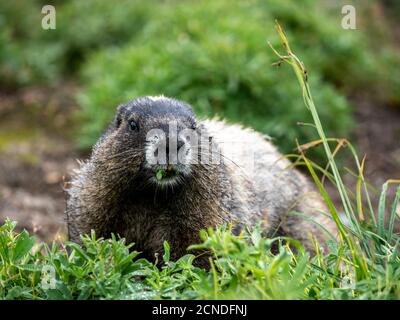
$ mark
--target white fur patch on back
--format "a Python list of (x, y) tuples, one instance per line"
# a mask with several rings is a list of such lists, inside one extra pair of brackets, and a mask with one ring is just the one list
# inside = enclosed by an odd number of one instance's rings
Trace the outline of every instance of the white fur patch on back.
[(162, 95), (154, 96), (148, 96), (148, 97), (150, 100), (156, 102), (154, 101), (164, 100), (162, 99), (167, 99), (164, 95), (160, 94)]

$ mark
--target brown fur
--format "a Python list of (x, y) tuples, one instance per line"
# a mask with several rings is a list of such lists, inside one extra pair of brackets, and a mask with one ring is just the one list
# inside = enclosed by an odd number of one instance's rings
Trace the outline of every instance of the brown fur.
[[(313, 250), (309, 235), (313, 235), (324, 245), (326, 241), (326, 234), (313, 223), (289, 214), (292, 210), (300, 212), (323, 224), (328, 230), (335, 233), (334, 223), (319, 212), (327, 210), (309, 181), (299, 172), (290, 168), (290, 162), (281, 156), (268, 139), (255, 131), (215, 120), (208, 120), (197, 123), (197, 128), (205, 128), (214, 139), (223, 157), (219, 164), (193, 164), (191, 172), (180, 184), (172, 188), (161, 189), (148, 182), (147, 177), (142, 174), (144, 161), (143, 136), (130, 134), (125, 127), (127, 119), (140, 116), (143, 132), (154, 127), (163, 127), (168, 120), (175, 120), (183, 127), (187, 127), (187, 120), (195, 121), (189, 106), (179, 101), (167, 98), (150, 98), (146, 97), (132, 101), (120, 107), (116, 118), (95, 146), (91, 157), (77, 172), (68, 190), (67, 213), (70, 240), (79, 241), (79, 236), (94, 229), (98, 236), (108, 237), (114, 233), (126, 238), (128, 243), (134, 242), (136, 250), (142, 251), (145, 257), (153, 260), (155, 253), (162, 254), (164, 240), (169, 241), (174, 258), (183, 255), (190, 244), (199, 242), (199, 231), (204, 228), (215, 227), (224, 223), (235, 223), (237, 232), (245, 226), (253, 225), (262, 220), (269, 235), (284, 235), (300, 240), (308, 249)], [(237, 152), (239, 161), (233, 161), (227, 156), (232, 148)], [(254, 162), (242, 161), (248, 153), (255, 153)]]

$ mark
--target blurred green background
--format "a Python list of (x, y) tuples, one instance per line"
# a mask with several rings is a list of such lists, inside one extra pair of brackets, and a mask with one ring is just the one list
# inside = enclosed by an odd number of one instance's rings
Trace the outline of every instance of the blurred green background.
[[(357, 128), (357, 113), (361, 113), (364, 128), (369, 128), (376, 110), (389, 109), (391, 113), (380, 121), (383, 129), (394, 126), (387, 149), (400, 135), (395, 124), (386, 124), (387, 120), (395, 121), (400, 107), (400, 80), (399, 29), (400, 7), (397, 1), (330, 1), (308, 0), (299, 1), (257, 0), (236, 1), (222, 0), (180, 1), (103, 1), (99, 0), (21, 1), (0, 1), (0, 169), (3, 200), (3, 211), (15, 209), (9, 199), (21, 188), (30, 194), (62, 199), (59, 193), (48, 191), (48, 185), (58, 187), (70, 166), (67, 160), (80, 156), (79, 150), (88, 150), (113, 116), (117, 105), (140, 95), (166, 95), (185, 100), (191, 104), (199, 116), (206, 117), (217, 115), (250, 126), (271, 136), (284, 154), (293, 152), (297, 139), (302, 144), (317, 138), (312, 127), (298, 124), (310, 122), (310, 116), (303, 103), (296, 79), (289, 68), (271, 66), (277, 59), (268, 46), (268, 40), (279, 50), (280, 44), (274, 28), (276, 18), (284, 28), (296, 53), (303, 59), (307, 67), (315, 101), (329, 136), (353, 138), (362, 145), (368, 134)], [(343, 30), (341, 9), (344, 4), (353, 4), (357, 14), (357, 30)], [(56, 30), (43, 30), (41, 9), (47, 3), (56, 7)], [(31, 183), (32, 177), (37, 177), (39, 187), (30, 190), (25, 187)], [(11, 170), (27, 173), (22, 177), (15, 174), (9, 178)], [(317, 149), (312, 155), (319, 161), (321, 153)], [(393, 161), (384, 168), (398, 168)], [(368, 146), (374, 145), (375, 141), (367, 140)], [(16, 145), (26, 146), (14, 151)]]
[[(311, 83), (316, 101), (328, 131), (335, 136), (347, 136), (351, 131), (351, 103), (345, 98), (360, 91), (371, 94), (372, 98), (395, 104), (400, 104), (400, 62), (398, 52), (391, 47), (390, 35), (386, 35), (380, 21), (375, 21), (364, 11), (374, 11), (376, 3), (361, 1), (353, 3), (359, 13), (357, 30), (344, 30), (341, 26), (341, 3), (332, 1), (252, 1), (121, 1), (116, 4), (109, 1), (92, 0), (86, 1), (56, 1), (57, 30), (45, 30), (41, 28), (41, 6), (49, 2), (37, 1), (5, 1), (1, 3), (0, 32), (1, 86), (7, 88), (40, 83), (56, 87), (63, 79), (72, 78), (79, 82), (82, 92), (78, 96), (82, 120), (78, 143), (86, 148), (93, 143), (112, 116), (117, 104), (137, 96), (161, 93), (186, 100), (194, 106), (199, 114), (209, 116), (217, 114), (254, 127), (272, 136), (285, 152), (292, 151), (296, 137), (303, 143), (313, 139), (313, 132), (309, 128), (296, 126), (297, 122), (308, 122), (310, 118), (302, 103), (295, 79), (289, 70), (277, 70), (270, 66), (276, 59), (267, 46), (267, 41), (279, 45), (274, 29), (275, 18), (283, 25), (297, 52), (304, 60), (311, 74)], [(397, 5), (389, 11), (399, 10)]]

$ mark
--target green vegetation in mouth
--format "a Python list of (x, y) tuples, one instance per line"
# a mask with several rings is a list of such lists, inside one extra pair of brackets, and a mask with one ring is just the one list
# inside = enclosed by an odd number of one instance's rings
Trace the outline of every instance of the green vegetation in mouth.
[(156, 179), (159, 181), (166, 177), (172, 177), (179, 173), (178, 172), (177, 170), (173, 168), (173, 166), (169, 164), (166, 169), (158, 169), (156, 172)]
[(162, 179), (166, 174), (165, 170), (161, 169), (159, 169), (158, 171), (157, 169), (156, 175), (156, 179), (159, 181), (163, 180)]

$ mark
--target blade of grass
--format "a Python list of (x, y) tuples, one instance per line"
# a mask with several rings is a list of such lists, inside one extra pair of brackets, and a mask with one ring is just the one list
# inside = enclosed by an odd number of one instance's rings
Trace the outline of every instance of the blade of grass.
[(390, 241), (391, 241), (393, 234), (393, 232), (395, 220), (397, 216), (397, 212), (398, 206), (400, 202), (400, 186), (399, 186), (396, 191), (395, 199), (392, 205), (392, 209), (390, 215), (389, 225), (388, 230), (388, 236), (387, 240)]
[(276, 29), (283, 43), (286, 53), (285, 57), (278, 53), (271, 44), (269, 44), (271, 48), (280, 59), (282, 61), (289, 63), (294, 71), (301, 87), (303, 95), (303, 99), (306, 106), (310, 111), (314, 121), (319, 136), (322, 140), (326, 155), (337, 184), (338, 189), (347, 217), (356, 228), (359, 236), (362, 237), (361, 229), (359, 223), (356, 218), (351, 202), (345, 189), (345, 187), (335, 161), (324, 131), (316, 108), (314, 104), (310, 89), (308, 83), (308, 77), (307, 72), (303, 64), (292, 51), (287, 38), (281, 26), (276, 21)]
[(362, 174), (364, 170), (365, 158), (366, 157), (364, 157), (361, 164), (361, 168), (359, 172), (359, 174), (357, 178), (356, 197), (357, 199), (357, 209), (358, 215), (360, 220), (362, 221), (366, 220), (364, 218), (362, 200), (361, 186), (362, 184)]
[[(358, 237), (362, 243), (366, 241), (362, 229), (353, 209), (351, 201), (345, 187), (328, 142), (324, 131), (316, 108), (314, 103), (308, 83), (308, 77), (307, 72), (303, 64), (291, 50), (287, 37), (278, 22), (276, 22), (276, 29), (283, 43), (286, 55), (282, 55), (275, 50), (271, 44), (269, 44), (274, 53), (280, 58), (280, 62), (286, 62), (292, 66), (302, 90), (304, 103), (310, 111), (317, 130), (318, 134), (322, 141), (323, 146), (336, 183), (346, 216), (350, 221), (356, 232)], [(351, 235), (347, 232), (345, 227), (340, 219), (337, 211), (327, 192), (316, 174), (312, 166), (306, 157), (302, 154), (303, 159), (305, 162), (325, 201), (338, 228), (340, 237), (347, 245), (351, 254), (357, 279), (369, 278), (368, 266), (365, 255), (362, 250), (358, 242), (355, 242)]]
[(387, 182), (383, 184), (382, 189), (380, 196), (378, 208), (378, 225), (377, 223), (378, 229), (378, 233), (380, 237), (384, 237), (385, 229), (384, 222), (385, 224), (385, 220), (386, 200), (386, 195), (388, 187), (388, 182)]

